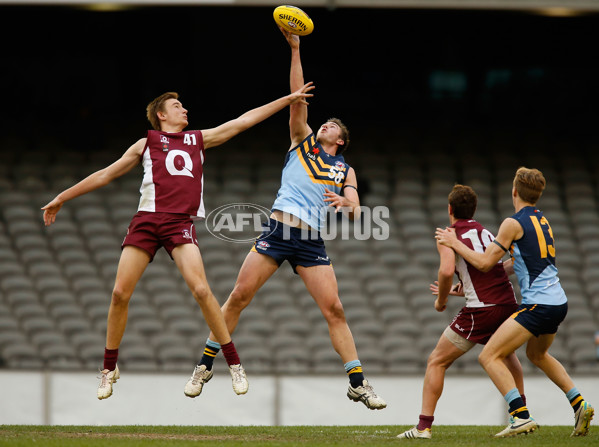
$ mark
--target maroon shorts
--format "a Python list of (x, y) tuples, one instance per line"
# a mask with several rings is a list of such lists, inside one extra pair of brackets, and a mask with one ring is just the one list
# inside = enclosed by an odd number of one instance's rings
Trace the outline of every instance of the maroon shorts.
[(178, 245), (192, 243), (198, 246), (194, 225), (189, 215), (179, 214), (141, 211), (136, 213), (129, 226), (123, 242), (122, 247), (129, 245), (140, 248), (148, 252), (153, 260), (155, 254), (160, 247), (164, 247), (172, 259), (171, 251)]
[(449, 327), (456, 333), (472, 343), (485, 344), (501, 324), (517, 310), (518, 306), (515, 302), (513, 305), (500, 305), (478, 308), (463, 307), (460, 311), (454, 318)]

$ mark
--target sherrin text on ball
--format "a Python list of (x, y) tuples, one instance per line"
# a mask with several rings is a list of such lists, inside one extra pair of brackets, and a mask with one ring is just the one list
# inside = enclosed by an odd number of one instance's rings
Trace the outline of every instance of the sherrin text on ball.
[(314, 30), (314, 26), (313, 22), (307, 14), (302, 10), (294, 6), (286, 5), (276, 7), (273, 13), (273, 17), (276, 23), (288, 32), (298, 35), (303, 36), (310, 34)]

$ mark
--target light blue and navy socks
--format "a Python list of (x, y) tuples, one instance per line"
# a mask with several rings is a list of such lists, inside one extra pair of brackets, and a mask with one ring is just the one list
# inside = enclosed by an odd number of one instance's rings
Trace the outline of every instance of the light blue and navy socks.
[(567, 397), (572, 407), (574, 412), (576, 412), (584, 400), (577, 388), (575, 387), (566, 393), (566, 397)]
[(512, 388), (504, 397), (509, 406), (509, 414), (513, 417), (521, 419), (527, 419), (531, 417), (524, 401), (517, 388)]
[(206, 345), (201, 359), (199, 365), (205, 365), (207, 370), (211, 370), (213, 366), (213, 362), (215, 357), (221, 349), (221, 345), (218, 343), (209, 339), (207, 339)]
[(350, 385), (354, 388), (358, 387), (363, 385), (364, 377), (362, 368), (361, 364), (359, 360), (354, 360), (343, 364), (350, 381)]

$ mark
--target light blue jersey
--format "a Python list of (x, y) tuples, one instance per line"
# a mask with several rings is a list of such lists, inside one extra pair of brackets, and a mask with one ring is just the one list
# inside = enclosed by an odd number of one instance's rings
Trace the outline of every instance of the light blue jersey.
[(567, 302), (567, 298), (561, 286), (558, 276), (558, 271), (555, 264), (555, 248), (552, 230), (547, 220), (543, 215), (541, 211), (531, 206), (522, 209), (511, 217), (519, 222), (524, 231), (522, 238), (513, 242), (510, 251), (514, 264), (514, 269), (517, 276), (523, 298), (522, 304), (562, 305)]
[(320, 144), (315, 139), (315, 135), (312, 133), (302, 141), (299, 145), (288, 152), (282, 173), (281, 184), (274, 203), (271, 209), (281, 211), (297, 217), (311, 227), (320, 231), (326, 219), (326, 208), (327, 204), (324, 200), (325, 188), (340, 195), (350, 167), (344, 160), (342, 155), (331, 156), (325, 152)]

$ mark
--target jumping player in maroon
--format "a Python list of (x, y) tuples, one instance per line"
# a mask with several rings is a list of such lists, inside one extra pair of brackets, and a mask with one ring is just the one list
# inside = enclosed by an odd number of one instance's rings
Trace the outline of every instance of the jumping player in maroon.
[(142, 163), (144, 170), (139, 207), (131, 222), (124, 240), (108, 315), (104, 364), (97, 396), (99, 400), (112, 396), (112, 385), (121, 376), (117, 366), (118, 350), (126, 327), (129, 302), (137, 283), (158, 249), (163, 246), (175, 262), (198, 304), (208, 325), (220, 343), (231, 373), (234, 391), (238, 394), (247, 393), (248, 383), (218, 303), (208, 284), (191, 217), (204, 217), (202, 191), (205, 150), (222, 144), (241, 132), (253, 126), (293, 103), (305, 103), (313, 87), (310, 82), (289, 95), (247, 112), (239, 117), (214, 128), (200, 131), (182, 131), (188, 126), (187, 111), (173, 91), (155, 98), (147, 107), (147, 116), (154, 130), (148, 131), (147, 137), (137, 141), (114, 163), (96, 172), (59, 194), (43, 208), (45, 225), (51, 225), (64, 202), (104, 186)]
[(144, 169), (144, 175), (141, 188), (141, 197), (139, 211), (180, 213), (204, 218), (203, 193), (203, 165), (205, 157), (205, 150), (202, 131), (193, 131), (174, 133), (167, 133), (149, 129), (147, 136), (147, 145), (142, 154), (142, 162)]
[[(437, 244), (440, 260), (438, 280), (429, 287), (437, 297), (434, 304), (436, 310), (442, 313), (446, 308), (449, 295), (465, 296), (467, 302), (443, 333), (428, 360), (424, 379), (422, 407), (418, 425), (398, 435), (400, 439), (430, 438), (435, 409), (443, 390), (445, 372), (455, 360), (462, 356), (477, 344), (485, 344), (496, 330), (518, 307), (513, 290), (506, 273), (511, 269), (511, 264), (498, 263), (487, 273), (480, 272), (445, 246)], [(461, 240), (474, 250), (483, 252), (494, 240), (494, 236), (479, 223), (472, 219), (477, 205), (477, 195), (469, 186), (455, 185), (448, 197), (448, 212), (451, 225)], [(514, 352), (505, 361), (518, 386), (523, 395), (523, 376), (521, 364)], [(452, 286), (454, 273), (458, 275), (459, 283)]]

